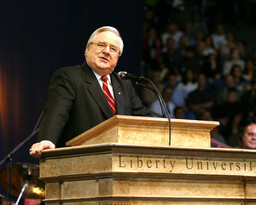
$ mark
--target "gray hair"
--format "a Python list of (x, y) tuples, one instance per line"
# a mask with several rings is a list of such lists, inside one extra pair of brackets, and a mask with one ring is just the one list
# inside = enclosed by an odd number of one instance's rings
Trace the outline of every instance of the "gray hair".
[(86, 47), (86, 48), (92, 44), (94, 40), (95, 36), (96, 36), (100, 33), (107, 31), (109, 31), (115, 33), (118, 37), (120, 42), (119, 55), (120, 56), (121, 56), (123, 52), (124, 44), (119, 32), (116, 28), (109, 26), (105, 26), (101, 27), (94, 31), (88, 40)]

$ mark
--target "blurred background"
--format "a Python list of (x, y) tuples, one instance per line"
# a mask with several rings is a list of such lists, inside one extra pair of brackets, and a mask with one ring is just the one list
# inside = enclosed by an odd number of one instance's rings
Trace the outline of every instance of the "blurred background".
[[(116, 27), (120, 32), (125, 44), (124, 52), (119, 61), (116, 71), (125, 70), (136, 75), (142, 75), (148, 77), (157, 85), (169, 107), (173, 118), (200, 120), (217, 120), (222, 124), (212, 132), (213, 146), (226, 147), (240, 147), (239, 138), (246, 123), (255, 122), (256, 58), (256, 22), (256, 0), (227, 0), (223, 1), (213, 0), (135, 0), (124, 1), (112, 0), (107, 1), (99, 0), (90, 1), (78, 0), (11, 0), (0, 0), (0, 160), (31, 135), (39, 119), (47, 99), (48, 85), (54, 71), (60, 67), (79, 64), (83, 63), (85, 46), (89, 37), (94, 30), (101, 26), (110, 25)], [(38, 160), (31, 158), (28, 151), (30, 147), (38, 139), (36, 134), (12, 155), (13, 163), (20, 162), (38, 164)], [(149, 92), (136, 86), (136, 90), (144, 103), (159, 117), (159, 109), (155, 97)], [(6, 195), (6, 190), (0, 189), (0, 193)], [(0, 169), (6, 167), (6, 163), (2, 163)]]

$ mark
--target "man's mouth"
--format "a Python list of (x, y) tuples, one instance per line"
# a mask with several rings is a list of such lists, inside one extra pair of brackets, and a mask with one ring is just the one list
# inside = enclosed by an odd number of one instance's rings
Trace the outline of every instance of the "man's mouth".
[(256, 145), (256, 141), (250, 141), (251, 144)]
[(107, 59), (109, 58), (102, 57), (100, 57), (100, 59), (106, 62), (110, 61)]

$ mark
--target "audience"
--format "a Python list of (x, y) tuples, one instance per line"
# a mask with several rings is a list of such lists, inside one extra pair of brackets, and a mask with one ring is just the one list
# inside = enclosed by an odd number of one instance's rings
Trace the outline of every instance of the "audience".
[[(156, 0), (154, 4), (145, 9), (143, 29), (143, 47), (142, 60), (144, 67), (141, 68), (141, 73), (152, 79), (161, 92), (164, 86), (169, 86), (172, 91), (171, 101), (173, 104), (173, 117), (181, 119), (213, 120), (220, 121), (221, 125), (215, 130), (214, 135), (218, 134), (218, 141), (223, 144), (221, 147), (238, 147), (239, 135), (245, 124), (256, 122), (256, 79), (256, 48), (250, 51), (247, 45), (251, 46), (246, 39), (242, 39), (240, 34), (239, 40), (235, 40), (239, 35), (239, 31), (234, 33), (234, 29), (230, 29), (232, 25), (229, 24), (228, 19), (221, 18), (217, 5), (203, 4), (194, 4), (189, 1), (175, 6), (167, 0)], [(150, 91), (146, 91), (142, 88), (141, 96), (145, 103), (149, 108), (156, 99)], [(153, 70), (157, 70), (160, 76), (155, 79)], [(220, 4), (216, 0), (215, 4)]]

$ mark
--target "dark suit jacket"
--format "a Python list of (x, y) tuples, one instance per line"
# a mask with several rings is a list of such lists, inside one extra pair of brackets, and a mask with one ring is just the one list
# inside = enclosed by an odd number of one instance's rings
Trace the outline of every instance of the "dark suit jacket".
[[(40, 126), (38, 141), (45, 140), (50, 140), (58, 147), (65, 146), (65, 142), (73, 138), (91, 128), (113, 116), (113, 113), (109, 106), (105, 96), (99, 83), (93, 72), (85, 62), (84, 64), (75, 66), (61, 68), (55, 72), (50, 82), (48, 100), (44, 110), (44, 114)], [(127, 80), (120, 80), (115, 72), (110, 75), (116, 103), (116, 113), (122, 115), (131, 115), (150, 116), (148, 110), (143, 106), (141, 101), (134, 91), (131, 81)]]

